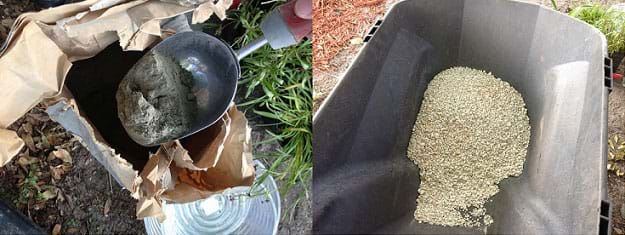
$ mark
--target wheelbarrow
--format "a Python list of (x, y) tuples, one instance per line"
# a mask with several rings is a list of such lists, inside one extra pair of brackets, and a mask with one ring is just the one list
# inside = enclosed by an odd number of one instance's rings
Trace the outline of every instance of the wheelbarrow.
[(471, 0), (412, 0), (396, 3), (384, 18), (375, 24), (364, 40), (364, 46), (342, 79), (313, 118), (315, 168), (313, 208), (314, 224), (313, 231), (317, 233), (371, 233), (444, 234), (483, 233), (478, 228), (446, 227), (416, 222), (414, 218), (420, 170), (405, 155), (411, 133), (427, 84), (440, 71), (455, 66), (466, 66), (488, 71), (508, 82), (521, 93), (526, 104), (531, 127), (531, 138), (522, 175), (504, 180), (499, 185), (501, 190), (485, 206), (495, 221), (486, 231), (495, 234), (607, 234), (609, 227), (610, 205), (607, 199), (607, 101), (612, 82), (611, 62), (608, 57), (606, 39), (598, 30), (587, 24), (556, 11), (535, 4), (511, 1)]

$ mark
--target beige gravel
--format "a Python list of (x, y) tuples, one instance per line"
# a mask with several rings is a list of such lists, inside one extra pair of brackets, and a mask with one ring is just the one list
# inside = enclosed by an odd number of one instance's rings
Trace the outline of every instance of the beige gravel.
[(510, 176), (519, 176), (522, 171), (530, 138), (530, 127), (525, 104), (520, 94), (506, 82), (482, 71), (461, 67), (456, 67), (440, 72), (428, 85), (421, 108), (414, 126), (407, 153), (408, 157), (416, 163), (420, 170), (421, 184), (418, 191), (415, 219), (420, 222), (448, 226), (480, 227), (491, 224), (494, 220), (486, 213), (485, 202), (499, 191), (497, 183)]

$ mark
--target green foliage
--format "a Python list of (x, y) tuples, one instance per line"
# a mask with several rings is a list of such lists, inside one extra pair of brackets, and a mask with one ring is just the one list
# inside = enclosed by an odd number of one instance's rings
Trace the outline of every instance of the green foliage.
[(568, 14), (583, 21), (593, 26), (601, 31), (605, 35), (608, 42), (608, 52), (611, 54), (625, 51), (625, 13), (617, 10), (609, 9), (608, 6), (596, 4), (585, 4), (575, 8)]
[[(307, 40), (296, 45), (281, 49), (275, 50), (268, 46), (262, 47), (241, 61), (242, 78), (239, 84), (239, 89), (245, 89), (245, 100), (239, 106), (247, 109), (260, 116), (273, 120), (268, 125), (273, 126), (275, 131), (267, 131), (271, 137), (263, 142), (277, 141), (281, 143), (281, 148), (268, 156), (261, 156), (273, 160), (272, 165), (268, 167), (267, 173), (285, 181), (286, 185), (281, 189), (283, 193), (298, 183), (307, 181), (312, 173), (312, 47), (311, 41)], [(231, 27), (231, 31), (244, 31), (243, 35), (234, 39), (233, 47), (238, 48), (251, 42), (262, 35), (260, 24), (265, 15), (274, 7), (281, 5), (285, 1), (280, 1), (264, 4), (257, 0), (243, 1), (239, 9), (228, 14), (232, 21), (226, 22), (221, 26), (208, 25), (217, 33), (224, 31), (224, 27)], [(260, 177), (259, 183), (267, 177), (266, 174)]]
[(557, 10), (558, 8), (556, 1), (557, 0), (551, 0), (551, 3), (554, 10)]
[(66, 221), (66, 225), (68, 226), (75, 227), (79, 225), (79, 224), (76, 220), (75, 218), (70, 218), (70, 219)]
[(38, 178), (35, 174), (35, 171), (29, 169), (27, 177), (21, 182), (20, 183), (18, 191), (18, 197), (15, 201), (14, 204), (15, 203), (17, 207), (22, 207), (28, 205), (32, 198), (36, 196), (37, 192), (36, 188), (37, 184)]
[(14, 201), (15, 205), (20, 208), (25, 206), (39, 203), (43, 203), (51, 199), (56, 197), (56, 193), (49, 189), (52, 187), (45, 185), (41, 185), (39, 182), (38, 171), (38, 167), (36, 163), (34, 163), (29, 166), (28, 175), (22, 180), (18, 183), (18, 197)]

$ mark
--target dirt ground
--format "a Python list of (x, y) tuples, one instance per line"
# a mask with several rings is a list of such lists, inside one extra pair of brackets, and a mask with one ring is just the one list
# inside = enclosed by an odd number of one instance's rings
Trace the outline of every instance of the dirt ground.
[(21, 13), (35, 10), (35, 5), (32, 1), (26, 0), (0, 0), (0, 41), (4, 41), (7, 36), (14, 21)]
[[(301, 186), (290, 191), (286, 196), (282, 198), (283, 212), (288, 211), (287, 215), (282, 217), (277, 234), (286, 235), (291, 234), (295, 235), (304, 234), (312, 234), (312, 197), (315, 195), (311, 195), (312, 189), (312, 180), (310, 180), (304, 185), (308, 185), (307, 191), (310, 194), (306, 195), (301, 194), (304, 190)], [(292, 206), (297, 204), (297, 206)], [(279, 185), (280, 181), (278, 181)]]
[[(42, 107), (38, 106), (8, 128), (18, 132), (19, 136), (25, 140), (26, 145), (15, 159), (0, 169), (0, 199), (15, 206), (44, 230), (50, 232), (55, 225), (60, 225), (62, 233), (72, 234), (97, 233), (130, 233), (141, 234), (145, 233), (142, 222), (136, 219), (134, 210), (136, 202), (127, 190), (121, 188), (117, 182), (112, 180), (106, 169), (97, 162), (81, 144), (58, 124), (50, 120)], [(29, 179), (34, 180), (39, 188), (46, 189), (54, 193), (49, 200), (40, 200), (41, 195), (32, 187), (28, 186)], [(69, 162), (51, 157), (55, 155), (53, 151), (63, 151), (69, 152)]]
[[(613, 234), (625, 234), (625, 177), (619, 177), (613, 172), (608, 173), (608, 192), (609, 198), (612, 204)], [(622, 138), (625, 137), (625, 87), (623, 87), (621, 81), (617, 80), (614, 85), (614, 89), (609, 96), (609, 105), (608, 128), (609, 136), (618, 135)], [(621, 66), (621, 73), (624, 66)]]
[[(281, 206), (282, 204), (281, 218), (277, 234), (283, 235), (296, 234), (311, 234), (312, 228), (312, 195), (310, 193), (312, 189), (312, 180), (294, 187), (285, 195), (281, 195)], [(257, 115), (251, 115), (251, 112), (246, 112), (246, 116), (252, 129), (252, 142), (257, 143), (270, 138), (265, 129), (259, 128), (257, 124), (264, 123)], [(274, 141), (257, 145), (254, 148), (254, 153), (256, 156), (269, 154), (279, 147), (278, 143)], [(286, 183), (282, 180), (276, 179), (276, 182), (279, 187)], [(307, 185), (309, 194), (306, 196), (302, 185)], [(267, 166), (272, 163), (270, 160), (260, 159)], [(238, 94), (236, 100), (242, 98)]]

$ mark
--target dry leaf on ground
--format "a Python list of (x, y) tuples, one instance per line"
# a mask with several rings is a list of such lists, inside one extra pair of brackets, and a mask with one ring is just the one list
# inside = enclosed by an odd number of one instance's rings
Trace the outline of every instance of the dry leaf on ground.
[(109, 199), (107, 199), (104, 205), (104, 207), (103, 212), (104, 216), (108, 216), (108, 212), (110, 211), (111, 201), (110, 197)]
[(22, 155), (18, 158), (17, 162), (19, 165), (25, 168), (27, 168), (27, 166), (33, 163), (34, 163), (38, 162), (38, 158), (27, 156), (29, 155)]
[[(50, 153), (50, 154), (66, 163), (72, 163), (72, 159), (70, 154), (67, 150), (63, 149), (59, 149)], [(51, 157), (47, 158), (50, 159), (50, 158)]]
[(61, 226), (60, 224), (56, 224), (53, 229), (52, 231), (52, 235), (59, 235), (61, 232)]
[(56, 197), (57, 193), (52, 190), (48, 190), (44, 191), (44, 192), (40, 194), (40, 197), (45, 201), (52, 199)]
[(53, 167), (51, 165), (50, 167), (50, 171), (51, 175), (54, 180), (60, 180), (63, 175), (64, 173), (65, 175), (65, 171), (61, 165)]
[(34, 152), (38, 150), (37, 149), (35, 145), (34, 141), (31, 135), (30, 134), (26, 134), (28, 135), (20, 136), (21, 137), (28, 148), (29, 150)]

